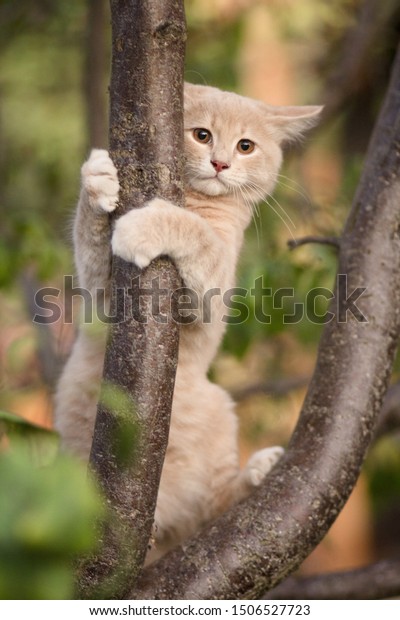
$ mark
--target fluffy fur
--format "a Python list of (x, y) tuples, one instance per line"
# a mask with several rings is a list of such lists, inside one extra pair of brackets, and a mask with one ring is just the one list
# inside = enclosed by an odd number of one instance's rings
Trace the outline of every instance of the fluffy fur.
[[(316, 122), (320, 107), (275, 107), (214, 88), (187, 84), (185, 88), (185, 101), (186, 209), (181, 209), (159, 197), (151, 201), (143, 208), (131, 211), (118, 219), (114, 231), (110, 231), (108, 213), (118, 207), (118, 180), (116, 170), (106, 151), (94, 150), (82, 168), (82, 186), (74, 226), (75, 259), (81, 286), (93, 292), (100, 287), (109, 289), (111, 252), (144, 268), (159, 254), (168, 254), (174, 260), (186, 286), (195, 290), (201, 296), (211, 288), (229, 289), (235, 285), (235, 271), (245, 229), (251, 218), (253, 205), (273, 191), (282, 159), (281, 143), (298, 137)], [(207, 379), (207, 373), (223, 335), (225, 323), (220, 320), (225, 311), (220, 295), (212, 300), (212, 323), (203, 323), (200, 315), (194, 324), (182, 326), (169, 441), (159, 492), (155, 517), (155, 543), (147, 559), (151, 561), (192, 534), (203, 524), (249, 493), (259, 484), (281, 454), (282, 448), (267, 448), (254, 454), (242, 471), (238, 466), (237, 422), (232, 401), (227, 393)], [(78, 337), (59, 384), (56, 396), (56, 426), (61, 435), (64, 448), (87, 460), (90, 449), (105, 346), (105, 330), (97, 331), (82, 325)]]

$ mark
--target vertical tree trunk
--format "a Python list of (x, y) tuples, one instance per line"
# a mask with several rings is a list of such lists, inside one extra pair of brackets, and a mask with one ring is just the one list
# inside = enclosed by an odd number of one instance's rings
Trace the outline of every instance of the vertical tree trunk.
[[(152, 308), (149, 297), (140, 297), (137, 268), (115, 257), (113, 261), (111, 315), (118, 318), (111, 328), (105, 359), (103, 400), (99, 405), (90, 460), (91, 468), (97, 475), (113, 513), (113, 519), (104, 534), (98, 557), (81, 567), (79, 582), (80, 596), (87, 597), (100, 595), (119, 598), (133, 585), (143, 563), (151, 533), (158, 487), (167, 443), (178, 348), (178, 327), (172, 320), (169, 295), (161, 297), (159, 308)], [(111, 0), (112, 22), (112, 55), (110, 137), (111, 156), (117, 167), (121, 185), (118, 216), (158, 195), (183, 206), (183, 66), (186, 34), (183, 1), (177, 0)], [(175, 268), (168, 259), (159, 259), (151, 264), (140, 276), (140, 289), (151, 289), (153, 278), (159, 278), (160, 287), (171, 290), (179, 286), (179, 279)], [(146, 317), (146, 322), (135, 320), (139, 312)]]
[(87, 0), (87, 17), (85, 51), (84, 88), (89, 148), (106, 148), (108, 142), (107, 137), (108, 130), (107, 125), (107, 101), (105, 83), (108, 66), (108, 57), (106, 41), (107, 11), (107, 0)]

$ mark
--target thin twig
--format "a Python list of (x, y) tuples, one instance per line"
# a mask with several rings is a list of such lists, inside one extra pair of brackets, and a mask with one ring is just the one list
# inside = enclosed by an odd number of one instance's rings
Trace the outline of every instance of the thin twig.
[(252, 396), (262, 394), (268, 395), (274, 397), (281, 397), (286, 395), (290, 392), (297, 389), (305, 387), (308, 383), (311, 377), (292, 377), (286, 378), (284, 377), (258, 383), (256, 383), (240, 389), (230, 390), (231, 394), (235, 401), (241, 401)]
[(290, 250), (293, 250), (303, 245), (313, 243), (318, 244), (329, 245), (333, 247), (338, 250), (340, 250), (340, 237), (323, 237), (310, 235), (299, 238), (287, 240), (287, 244)]

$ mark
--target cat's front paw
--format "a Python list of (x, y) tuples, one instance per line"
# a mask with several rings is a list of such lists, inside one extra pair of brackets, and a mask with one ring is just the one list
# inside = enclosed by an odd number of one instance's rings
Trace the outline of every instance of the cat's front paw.
[(117, 171), (107, 151), (100, 149), (93, 149), (88, 160), (83, 165), (81, 170), (82, 186), (87, 192), (92, 203), (97, 207), (106, 212), (112, 212), (116, 208), (118, 200), (119, 186)]
[(250, 458), (245, 468), (244, 473), (247, 482), (252, 486), (258, 486), (284, 453), (284, 449), (280, 446), (276, 446), (263, 449), (253, 454)]
[(165, 250), (162, 233), (160, 229), (159, 212), (155, 207), (149, 206), (137, 209), (133, 209), (119, 218), (116, 223), (112, 238), (112, 248), (113, 254), (122, 258), (126, 261), (135, 263), (138, 267), (142, 269), (148, 266), (152, 260), (164, 252)]

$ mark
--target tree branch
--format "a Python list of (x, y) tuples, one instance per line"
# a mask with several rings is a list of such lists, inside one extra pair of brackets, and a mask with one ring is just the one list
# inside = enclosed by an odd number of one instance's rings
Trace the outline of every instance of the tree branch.
[(306, 577), (289, 578), (273, 589), (263, 598), (267, 600), (353, 600), (374, 600), (400, 596), (400, 560), (384, 560), (363, 568), (353, 570)]
[[(104, 386), (107, 398), (99, 404), (89, 465), (97, 476), (114, 515), (111, 523), (102, 536), (102, 547), (97, 557), (81, 567), (79, 589), (83, 597), (104, 596), (120, 598), (128, 587), (132, 587), (144, 561), (153, 521), (157, 493), (167, 443), (178, 350), (178, 328), (172, 319), (169, 295), (162, 296), (157, 314), (134, 283), (139, 273), (135, 266), (115, 257), (113, 261), (111, 315), (118, 317), (111, 329), (105, 357)], [(111, 0), (112, 22), (112, 53), (110, 142), (111, 156), (118, 170), (120, 184), (119, 215), (134, 207), (139, 207), (156, 195), (183, 206), (183, 65), (186, 34), (183, 4), (180, 0)], [(140, 275), (140, 289), (151, 289), (153, 278), (159, 278), (160, 287), (171, 291), (181, 284), (175, 268), (168, 259), (158, 259)], [(145, 322), (136, 320), (138, 311), (146, 318)]]
[[(397, 55), (388, 92), (369, 147), (365, 168), (342, 238), (338, 272), (347, 276), (341, 278), (331, 310), (336, 318), (325, 326), (319, 349), (316, 367), (300, 417), (286, 454), (255, 494), (246, 502), (229, 511), (182, 547), (173, 551), (144, 572), (137, 588), (131, 592), (131, 599), (222, 599), (255, 598), (274, 586), (297, 567), (324, 536), (346, 501), (356, 481), (378, 417), (390, 374), (400, 330), (400, 204), (400, 50)], [(367, 320), (361, 323), (359, 312), (349, 312), (351, 296), (359, 286), (367, 290), (357, 302)]]
[(247, 387), (230, 390), (230, 392), (235, 401), (241, 401), (254, 395), (264, 394), (276, 397), (281, 397), (286, 395), (290, 392), (304, 387), (309, 383), (310, 377), (302, 376), (298, 377), (282, 377), (261, 382), (249, 385)]
[(42, 322), (33, 322), (36, 315), (40, 314), (40, 309), (36, 302), (36, 294), (40, 289), (40, 285), (34, 273), (30, 270), (26, 269), (21, 275), (20, 279), (22, 291), (25, 299), (26, 308), (30, 319), (35, 327), (37, 338), (37, 355), (41, 369), (41, 375), (44, 382), (48, 388), (53, 389), (56, 383), (65, 360), (56, 352), (56, 342), (50, 325), (52, 319), (41, 316)]
[(378, 3), (374, 0), (364, 0), (360, 8), (358, 17), (355, 21), (355, 25), (347, 31), (341, 46), (341, 53), (330, 76), (327, 80), (325, 90), (320, 99), (324, 104), (322, 122), (326, 122), (338, 115), (346, 104), (368, 85), (376, 83), (383, 71), (385, 75), (389, 65), (381, 51), (386, 48), (382, 43), (383, 41), (390, 50), (397, 37), (396, 26), (399, 16), (399, 6), (397, 0), (390, 0), (384, 3)]
[(86, 37), (84, 50), (85, 58), (84, 91), (89, 143), (89, 147), (106, 148), (107, 144), (107, 102), (105, 86), (105, 78), (108, 65), (108, 58), (105, 38), (108, 12), (107, 0), (87, 0), (87, 16)]
[(340, 250), (340, 238), (336, 237), (325, 237), (310, 235), (299, 238), (287, 240), (287, 244), (290, 250), (293, 250), (302, 245), (311, 243), (327, 245), (333, 246), (335, 249)]
[(375, 440), (389, 433), (400, 430), (400, 382), (397, 382), (390, 387), (387, 393), (379, 416), (378, 423), (375, 434)]

